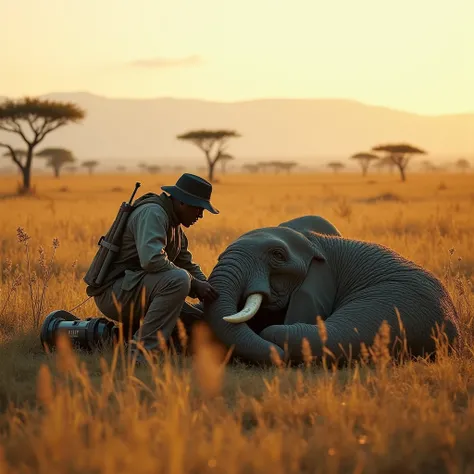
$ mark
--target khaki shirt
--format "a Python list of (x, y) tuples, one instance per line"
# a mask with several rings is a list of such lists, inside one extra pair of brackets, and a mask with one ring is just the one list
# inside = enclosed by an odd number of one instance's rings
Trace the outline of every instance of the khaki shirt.
[[(134, 206), (138, 206), (129, 217), (123, 234), (121, 248), (116, 259), (110, 268), (109, 273), (117, 275), (121, 268), (125, 271), (121, 289), (130, 290), (140, 283), (146, 273), (164, 273), (170, 269), (178, 267), (187, 271), (191, 277), (203, 281), (207, 280), (199, 265), (193, 261), (192, 255), (188, 248), (188, 240), (180, 225), (172, 206), (171, 198), (164, 193), (158, 195), (154, 193), (148, 193), (136, 200)], [(87, 287), (86, 291), (88, 295), (93, 296), (99, 294), (116, 280), (117, 276), (111, 280), (107, 281), (99, 288)]]

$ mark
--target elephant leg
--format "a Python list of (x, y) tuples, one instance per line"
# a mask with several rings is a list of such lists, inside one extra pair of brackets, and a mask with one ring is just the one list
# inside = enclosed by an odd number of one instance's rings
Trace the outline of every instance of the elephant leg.
[[(348, 358), (353, 359), (359, 357), (362, 343), (366, 346), (372, 346), (376, 335), (379, 331), (384, 320), (388, 323), (390, 330), (390, 340), (388, 348), (392, 354), (396, 342), (395, 337), (401, 338), (402, 334), (400, 323), (395, 308), (400, 302), (396, 302), (388, 296), (387, 298), (375, 298), (353, 300), (335, 311), (325, 322), (326, 333), (327, 337), (325, 345), (337, 358)], [(302, 344), (304, 337), (309, 341), (312, 355), (320, 358), (323, 353), (323, 345), (318, 326), (313, 324), (296, 323), (289, 325), (271, 326), (262, 331), (261, 337), (282, 347), (287, 346), (288, 355), (293, 361), (302, 360)], [(401, 321), (406, 332), (409, 347), (416, 355), (426, 352), (434, 352), (435, 346), (431, 332), (431, 326), (422, 320), (422, 316), (412, 306), (409, 310), (403, 302), (399, 308)], [(396, 344), (400, 349), (401, 345), (400, 339)]]

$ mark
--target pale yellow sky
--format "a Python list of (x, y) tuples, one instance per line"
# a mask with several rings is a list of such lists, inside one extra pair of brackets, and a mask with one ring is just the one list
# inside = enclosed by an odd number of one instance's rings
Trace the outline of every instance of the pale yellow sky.
[(182, 97), (230, 101), (265, 97), (312, 98), (347, 98), (427, 114), (474, 112), (474, 0), (181, 0), (0, 0), (0, 45), (0, 95), (15, 96), (72, 91), (86, 91), (111, 97)]

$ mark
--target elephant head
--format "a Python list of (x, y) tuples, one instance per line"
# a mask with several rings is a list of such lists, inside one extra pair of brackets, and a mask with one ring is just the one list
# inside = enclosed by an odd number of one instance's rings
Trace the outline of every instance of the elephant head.
[[(335, 286), (323, 252), (309, 236), (313, 232), (336, 236), (341, 236), (340, 232), (330, 222), (319, 216), (305, 216), (282, 223), (275, 227), (268, 227), (250, 231), (240, 237), (221, 254), (208, 280), (220, 293), (218, 300), (204, 306), (204, 317), (219, 340), (228, 346), (233, 346), (234, 355), (253, 361), (266, 361), (270, 360), (271, 346), (283, 359), (284, 355), (283, 347), (261, 338), (259, 334), (265, 327), (276, 324), (288, 324), (306, 319), (314, 325), (316, 314), (326, 317), (330, 314), (335, 290)], [(316, 286), (322, 289), (317, 294), (313, 291)]]

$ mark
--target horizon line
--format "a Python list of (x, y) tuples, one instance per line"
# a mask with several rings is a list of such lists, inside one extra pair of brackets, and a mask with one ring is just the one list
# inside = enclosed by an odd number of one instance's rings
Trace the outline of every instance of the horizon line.
[(308, 101), (335, 101), (350, 102), (369, 107), (382, 109), (424, 117), (432, 117), (430, 118), (453, 116), (465, 116), (474, 115), (474, 110), (461, 112), (429, 113), (424, 113), (412, 111), (400, 108), (396, 108), (386, 105), (364, 102), (358, 99), (343, 97), (261, 97), (232, 100), (222, 100), (188, 97), (161, 96), (139, 97), (117, 96), (109, 96), (85, 90), (76, 90), (74, 91), (58, 91), (36, 94), (24, 94), (11, 96), (0, 94), (1, 98), (14, 98), (18, 99), (22, 97), (42, 97), (54, 95), (80, 94), (92, 96), (103, 99), (110, 100), (143, 101), (171, 100), (182, 101), (192, 101), (219, 104), (237, 104), (253, 102), (272, 101), (297, 101), (301, 102)]

